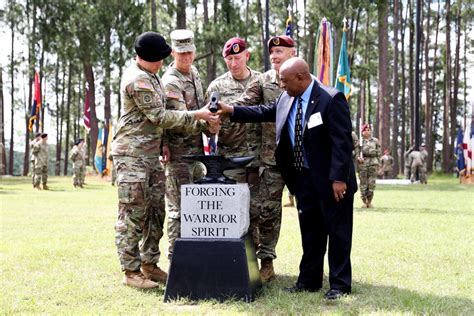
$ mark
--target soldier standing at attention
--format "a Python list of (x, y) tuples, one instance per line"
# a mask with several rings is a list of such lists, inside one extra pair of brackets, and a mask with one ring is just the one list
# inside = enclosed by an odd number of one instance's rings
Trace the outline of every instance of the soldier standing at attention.
[(123, 284), (139, 288), (151, 288), (159, 286), (155, 281), (164, 283), (168, 275), (157, 266), (160, 254), (159, 242), (163, 234), (163, 224), (165, 216), (164, 196), (165, 188), (165, 176), (159, 160), (163, 129), (168, 128), (179, 128), (191, 132), (198, 133), (207, 129), (207, 124), (199, 119), (204, 119), (211, 122), (211, 128), (215, 128), (214, 124), (220, 120), (208, 110), (190, 111), (186, 112), (166, 110), (164, 88), (160, 78), (157, 74), (163, 64), (163, 59), (171, 54), (171, 49), (160, 34), (153, 32), (144, 32), (136, 38), (134, 46), (137, 57), (125, 71), (121, 80), (120, 90), (122, 97), (123, 109), (112, 144), (113, 165), (117, 172), (117, 182), (119, 202), (118, 218), (115, 228), (116, 234), (115, 241), (121, 265), (124, 274)]
[[(275, 162), (276, 136), (275, 123), (266, 122), (262, 124), (262, 146), (260, 156), (260, 160), (261, 164), (259, 169), (260, 181), (260, 187), (258, 201), (260, 208), (260, 220), (258, 228), (258, 234), (260, 243), (257, 248), (257, 256), (261, 261), (260, 275), (263, 282), (267, 282), (275, 278), (275, 274), (273, 265), (273, 261), (276, 257), (276, 252), (275, 250), (279, 237), (281, 225), (282, 205), (282, 195), (285, 184)], [(281, 65), (287, 60), (296, 55), (295, 42), (291, 37), (283, 35), (271, 37), (268, 43), (268, 47), (272, 69), (260, 75), (249, 83), (243, 95), (232, 103), (232, 105), (249, 105), (267, 104), (276, 100), (283, 91), (280, 86), (279, 71)]]
[(32, 182), (34, 188), (35, 186), (34, 187), (35, 172), (35, 166), (34, 162), (35, 160), (35, 156), (33, 153), (33, 148), (35, 143), (41, 140), (41, 133), (37, 133), (36, 132), (35, 137), (31, 142), (30, 147), (30, 160), (31, 166)]
[(34, 188), (40, 189), (40, 183), (42, 183), (43, 190), (47, 190), (50, 188), (47, 186), (48, 172), (48, 147), (47, 140), (48, 138), (46, 132), (40, 135), (41, 140), (35, 142), (33, 146), (33, 150), (32, 152), (35, 158), (34, 163)]
[(379, 165), (380, 149), (379, 141), (376, 138), (372, 137), (372, 132), (369, 124), (363, 124), (361, 128), (363, 137), (361, 149), (362, 157), (358, 157), (359, 166), (358, 164), (361, 197), (364, 204), (362, 208), (373, 208), (372, 201), (376, 185), (377, 169)]
[[(260, 181), (258, 171), (260, 165), (259, 158), (261, 146), (261, 123), (243, 123), (231, 122), (227, 117), (221, 124), (221, 128), (219, 132), (218, 147), (218, 153), (227, 157), (250, 156), (256, 157), (250, 164), (245, 167), (226, 171), (225, 175), (239, 183), (248, 183), (251, 194), (250, 219), (249, 234), (252, 235), (255, 245), (259, 243), (256, 229), (258, 226), (260, 211), (257, 203)], [(221, 101), (227, 103), (240, 97), (247, 87), (249, 82), (253, 80), (262, 73), (249, 69), (247, 65), (250, 55), (245, 41), (237, 36), (228, 40), (223, 47), (222, 55), (229, 71), (214, 80), (210, 83), (206, 93), (206, 100), (209, 101), (210, 97), (213, 92), (219, 92)]]
[(390, 153), (388, 149), (384, 149), (384, 154), (381, 158), (380, 163), (381, 163), (380, 167), (382, 174), (382, 178), (384, 179), (388, 179), (392, 178), (391, 174), (393, 169), (394, 160)]
[[(182, 155), (201, 155), (203, 152), (202, 139), (201, 135), (193, 135), (180, 131), (167, 131), (164, 136), (163, 147), (163, 160), (165, 164), (166, 184), (166, 209), (168, 217), (168, 258), (171, 258), (175, 241), (181, 235), (180, 224), (180, 215), (181, 185), (191, 183), (196, 179), (202, 177), (204, 173), (202, 164), (198, 162), (189, 163), (182, 160)], [(163, 80), (166, 96), (166, 110), (174, 110), (187, 111), (198, 110), (204, 106), (204, 98), (201, 80), (198, 71), (193, 65), (196, 48), (194, 44), (194, 33), (189, 30), (176, 30), (170, 33), (172, 44), (172, 55), (174, 59), (163, 76)]]
[(83, 148), (84, 144), (84, 139), (81, 138), (76, 140), (73, 147), (71, 151), (70, 158), (73, 163), (73, 183), (74, 187), (78, 187), (83, 188), (85, 177), (85, 153)]

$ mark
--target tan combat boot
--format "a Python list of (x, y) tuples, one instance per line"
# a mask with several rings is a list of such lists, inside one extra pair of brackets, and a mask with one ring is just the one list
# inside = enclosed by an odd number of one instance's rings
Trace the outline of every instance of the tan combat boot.
[(47, 184), (43, 184), (43, 190), (49, 190), (49, 186), (48, 188)]
[(362, 198), (363, 204), (361, 207), (363, 208), (367, 208), (367, 199), (366, 198)]
[(373, 208), (374, 207), (371, 203), (373, 197), (369, 197), (368, 199), (367, 197), (367, 208)]
[(143, 263), (141, 266), (141, 270), (143, 274), (146, 278), (156, 282), (160, 282), (164, 284), (166, 283), (167, 277), (167, 273), (162, 270), (154, 264), (147, 264)]
[(148, 289), (155, 288), (159, 286), (159, 284), (148, 279), (139, 271), (125, 271), (125, 274), (122, 283), (125, 285), (132, 287), (143, 289)]
[(295, 206), (294, 201), (294, 196), (291, 196), (290, 194), (289, 198), (289, 202), (283, 205), (285, 207), (293, 207)]
[(260, 276), (262, 280), (262, 282), (268, 282), (274, 279), (275, 278), (275, 274), (273, 266), (273, 259), (269, 258), (266, 258), (261, 260)]

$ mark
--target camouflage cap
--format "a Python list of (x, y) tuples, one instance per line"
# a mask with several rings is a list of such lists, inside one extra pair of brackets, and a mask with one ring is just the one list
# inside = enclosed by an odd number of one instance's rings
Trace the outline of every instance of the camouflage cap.
[(172, 42), (172, 48), (176, 53), (192, 52), (196, 51), (196, 48), (194, 44), (194, 34), (192, 31), (183, 29), (178, 29), (170, 33), (170, 37)]

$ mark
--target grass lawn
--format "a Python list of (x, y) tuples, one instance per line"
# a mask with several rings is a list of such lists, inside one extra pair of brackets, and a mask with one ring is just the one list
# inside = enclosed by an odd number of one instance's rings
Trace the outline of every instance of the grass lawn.
[[(193, 302), (184, 300), (163, 304), (163, 287), (145, 292), (120, 285), (122, 277), (114, 243), (114, 227), (116, 216), (117, 197), (116, 188), (96, 178), (88, 177), (85, 189), (73, 189), (71, 178), (51, 177), (49, 183), (50, 191), (33, 191), (29, 177), (0, 178), (0, 211), (1, 229), (0, 260), (1, 314), (194, 314), (344, 314), (421, 314), (474, 315), (474, 186), (462, 186), (453, 178), (437, 176), (429, 178), (429, 185), (379, 185), (376, 190), (373, 209), (362, 209), (358, 194), (355, 200), (353, 249), (352, 254), (353, 278), (353, 294), (335, 302), (328, 302), (323, 299), (324, 292), (291, 294), (283, 291), (283, 287), (293, 285), (296, 279), (301, 252), (301, 246), (296, 210), (292, 208), (284, 208), (282, 228), (275, 264), (278, 279), (265, 286), (254, 303), (205, 301)], [(168, 262), (164, 255), (167, 243), (164, 237), (159, 248), (163, 251), (160, 267), (167, 268)], [(324, 291), (329, 286), (325, 280)]]

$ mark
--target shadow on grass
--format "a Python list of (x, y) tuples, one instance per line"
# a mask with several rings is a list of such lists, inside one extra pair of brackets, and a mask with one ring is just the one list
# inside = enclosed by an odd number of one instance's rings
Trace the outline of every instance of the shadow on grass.
[[(405, 208), (383, 207), (375, 207), (373, 208), (354, 208), (354, 211), (358, 213), (368, 212), (369, 213), (409, 213), (416, 214), (447, 214), (452, 213), (452, 212), (444, 210), (425, 208)], [(471, 213), (467, 212), (463, 213), (467, 215), (472, 215)], [(458, 211), (457, 210), (456, 214), (463, 214)]]
[(458, 184), (448, 184), (442, 183), (444, 184), (420, 185), (422, 184), (406, 185), (377, 185), (376, 190), (385, 191), (408, 191), (413, 193), (418, 192), (429, 191), (427, 192), (448, 191), (452, 192), (465, 191), (471, 189), (469, 188), (474, 188), (474, 186), (470, 186)]
[(306, 312), (308, 307), (306, 304), (311, 303), (315, 303), (320, 307), (313, 312), (323, 312), (339, 310), (350, 313), (383, 313), (448, 314), (457, 314), (474, 315), (474, 301), (470, 299), (461, 297), (423, 293), (395, 286), (376, 285), (360, 282), (353, 282), (352, 287), (352, 294), (340, 300), (334, 301), (329, 301), (324, 298), (324, 294), (329, 288), (327, 275), (325, 275), (323, 283), (323, 289), (316, 293), (289, 293), (284, 289), (295, 284), (297, 277), (288, 275), (278, 275), (276, 280), (267, 284), (263, 287), (256, 300), (262, 304), (262, 312), (267, 311), (268, 304), (275, 301), (275, 297), (283, 298), (283, 302), (291, 301), (297, 298), (300, 302), (293, 311), (282, 310), (289, 307), (286, 303), (280, 304), (277, 303), (273, 308), (275, 312)]

